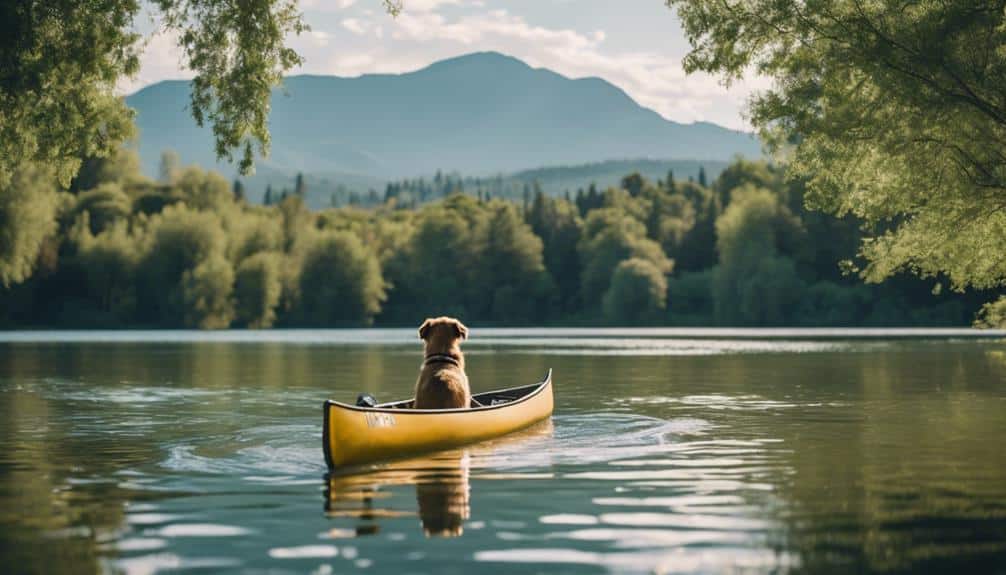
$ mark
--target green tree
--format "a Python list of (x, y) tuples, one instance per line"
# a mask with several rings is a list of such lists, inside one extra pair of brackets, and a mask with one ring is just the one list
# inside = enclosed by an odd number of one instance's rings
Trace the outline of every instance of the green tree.
[(231, 260), (239, 263), (245, 259), (260, 252), (277, 251), (284, 251), (285, 242), (281, 217), (272, 211), (259, 208), (242, 213), (232, 221), (228, 227), (228, 256)]
[(670, 273), (674, 263), (668, 259), (659, 245), (646, 237), (646, 228), (641, 222), (620, 208), (607, 207), (591, 211), (586, 220), (583, 233), (578, 248), (582, 264), (582, 284), (581, 288), (585, 305), (592, 306), (599, 304), (604, 293), (608, 290), (613, 272), (620, 262), (633, 257), (647, 260), (663, 273)]
[[(212, 315), (226, 309), (220, 302), (229, 299), (233, 277), (229, 284), (220, 278), (221, 261), (226, 248), (226, 239), (219, 218), (213, 213), (195, 211), (183, 205), (165, 207), (163, 212), (152, 218), (147, 233), (147, 249), (138, 271), (138, 313), (141, 320), (168, 326), (200, 324), (205, 315), (215, 327), (220, 322)], [(220, 287), (224, 294), (209, 296), (206, 291)], [(209, 260), (217, 260), (202, 268), (197, 275), (193, 270)], [(198, 303), (200, 309), (192, 311), (191, 306)]]
[(96, 236), (90, 235), (87, 213), (80, 222), (84, 228), (78, 242), (76, 253), (73, 259), (84, 281), (83, 289), (87, 298), (97, 310), (108, 315), (108, 320), (113, 324), (122, 324), (131, 321), (135, 312), (136, 298), (136, 277), (137, 265), (143, 254), (137, 249), (138, 240), (129, 231), (125, 222), (119, 222)]
[(69, 191), (75, 194), (95, 188), (104, 183), (115, 183), (127, 189), (146, 182), (138, 153), (134, 149), (120, 147), (112, 154), (106, 157), (91, 157), (84, 160), (76, 176), (70, 184)]
[(234, 272), (229, 262), (220, 253), (215, 253), (192, 269), (184, 271), (181, 282), (181, 293), (184, 312), (184, 326), (205, 329), (223, 329), (229, 326), (234, 316), (234, 307), (232, 297), (234, 282)]
[(93, 189), (83, 192), (79, 196), (74, 210), (76, 214), (87, 212), (89, 216), (90, 228), (91, 233), (98, 234), (118, 221), (123, 221), (132, 213), (132, 201), (122, 190), (120, 185), (116, 183), (104, 183)]
[(733, 325), (780, 325), (792, 319), (801, 294), (802, 286), (792, 261), (779, 255), (778, 243), (780, 223), (785, 217), (777, 196), (768, 190), (747, 185), (732, 191), (733, 200), (716, 223), (719, 265), (715, 270), (713, 280), (713, 293), (716, 318), (721, 323)]
[(487, 207), (491, 210), (486, 233), (485, 248), (479, 259), (480, 281), (482, 294), (492, 294), (489, 310), (474, 310), (480, 315), (487, 312), (489, 317), (498, 321), (529, 321), (541, 318), (547, 311), (548, 300), (552, 293), (552, 281), (545, 269), (543, 262), (543, 245), (541, 240), (523, 220), (516, 207), (511, 202), (495, 201)]
[(663, 319), (663, 311), (666, 307), (667, 287), (667, 280), (662, 270), (648, 260), (639, 258), (630, 258), (619, 263), (613, 274), (610, 286), (603, 298), (603, 308), (605, 316), (609, 322), (633, 325), (658, 322)]
[(568, 313), (577, 309), (579, 305), (580, 275), (580, 259), (577, 252), (577, 245), (580, 239), (583, 224), (576, 206), (568, 200), (560, 200), (549, 198), (542, 193), (535, 198), (528, 220), (533, 232), (542, 239), (544, 263), (558, 289), (558, 295), (563, 311)]
[(364, 245), (357, 237), (347, 232), (337, 231), (324, 233), (307, 248), (300, 273), (299, 288), (299, 322), (306, 325), (326, 326), (337, 325), (369, 325), (381, 309), (381, 304), (386, 300), (386, 287), (377, 258)]
[(646, 180), (637, 172), (621, 178), (621, 189), (627, 190), (631, 197), (638, 197), (646, 184)]
[[(84, 159), (111, 157), (134, 132), (133, 113), (116, 90), (121, 81), (137, 73), (144, 40), (136, 31), (141, 12), (155, 20), (154, 30), (172, 32), (183, 52), (185, 67), (193, 72), (189, 107), (197, 124), (211, 126), (217, 157), (231, 160), (235, 151), (240, 154), (239, 167), (244, 174), (250, 171), (255, 153), (266, 155), (269, 149), (268, 114), (272, 90), (281, 82), (284, 73), (303, 62), (298, 54), (286, 45), (289, 38), (306, 30), (295, 0), (250, 0), (238, 2), (219, 0), (155, 0), (146, 4), (132, 0), (109, 0), (101, 2), (53, 2), (46, 0), (13, 0), (0, 5), (0, 188), (8, 187), (16, 171), (29, 164), (47, 167), (64, 189), (74, 180)], [(23, 269), (19, 251), (0, 263), (4, 268)], [(388, 11), (395, 12), (401, 7), (393, 0), (383, 0)], [(37, 232), (17, 230), (8, 233), (24, 238)], [(28, 220), (18, 220), (11, 225), (28, 226)], [(44, 209), (47, 198), (36, 199)]]
[(242, 261), (236, 270), (234, 293), (237, 324), (254, 329), (262, 329), (271, 327), (276, 319), (276, 309), (279, 304), (282, 290), (282, 255), (275, 252), (260, 252)]
[(1006, 295), (993, 302), (985, 304), (980, 311), (974, 325), (980, 328), (991, 328), (1006, 329)]
[(724, 169), (713, 183), (712, 188), (717, 195), (721, 206), (726, 207), (731, 202), (731, 192), (748, 184), (759, 188), (763, 188), (781, 194), (784, 184), (781, 170), (763, 161), (752, 160), (737, 158)]
[(14, 172), (13, 177), (5, 180), (0, 174), (0, 284), (7, 286), (21, 282), (32, 275), (41, 246), (46, 237), (54, 231), (56, 227), (54, 219), (59, 202), (55, 184), (48, 172), (31, 166), (24, 166)]
[[(720, 205), (714, 193), (710, 190), (691, 182), (683, 182), (675, 185), (674, 195), (682, 197), (691, 204), (693, 223), (676, 242), (665, 243), (668, 255), (674, 258), (676, 270), (687, 272), (697, 272), (711, 268), (717, 262), (715, 223), (720, 214)], [(684, 215), (689, 210), (683, 210)]]
[(946, 273), (954, 287), (994, 288), (1006, 282), (1006, 193), (1006, 101), (1003, 97), (1006, 78), (1006, 11), (1001, 0), (932, 3), (862, 2), (801, 4), (768, 0), (728, 3), (715, 0), (668, 0), (677, 10), (693, 48), (684, 61), (687, 70), (719, 73), (730, 81), (751, 70), (775, 79), (774, 88), (757, 94), (751, 102), (751, 118), (767, 142), (788, 152), (789, 175), (807, 180), (807, 204), (840, 215), (852, 212), (877, 232), (865, 238), (861, 252), (868, 263), (862, 273), (867, 280), (880, 281), (906, 269), (927, 276)]
[(233, 204), (234, 198), (231, 187), (225, 178), (217, 172), (206, 171), (196, 166), (191, 166), (179, 171), (175, 176), (173, 184), (173, 193), (189, 206), (201, 211), (222, 211), (224, 207)]

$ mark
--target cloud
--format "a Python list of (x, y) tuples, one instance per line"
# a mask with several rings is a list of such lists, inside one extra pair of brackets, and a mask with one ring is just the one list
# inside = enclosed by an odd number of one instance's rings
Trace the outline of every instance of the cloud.
[(325, 31), (319, 30), (311, 30), (307, 35), (311, 42), (320, 47), (324, 47), (328, 46), (331, 35)]
[(299, 6), (305, 11), (330, 12), (336, 12), (345, 10), (356, 4), (356, 0), (300, 0)]
[(116, 92), (123, 94), (129, 94), (136, 91), (145, 86), (168, 79), (183, 79), (192, 77), (192, 73), (185, 68), (181, 57), (182, 53), (177, 44), (179, 39), (176, 32), (160, 32), (152, 35), (145, 40), (140, 60), (140, 70), (134, 78), (122, 78), (116, 87)]
[(462, 0), (402, 0), (403, 8), (403, 13), (417, 13), (432, 12), (438, 10), (441, 6), (454, 5), (459, 5), (463, 4)]
[(341, 21), (342, 27), (356, 35), (362, 35), (366, 33), (366, 27), (358, 18), (346, 18)]

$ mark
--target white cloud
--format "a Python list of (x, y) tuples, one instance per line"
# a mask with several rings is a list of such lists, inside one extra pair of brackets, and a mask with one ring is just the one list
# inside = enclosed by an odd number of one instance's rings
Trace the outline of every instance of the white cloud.
[(177, 34), (173, 32), (160, 32), (149, 37), (145, 40), (140, 60), (140, 70), (134, 78), (125, 78), (120, 81), (116, 88), (119, 93), (128, 94), (134, 92), (147, 85), (169, 79), (180, 79), (192, 77), (192, 73), (183, 66), (181, 51), (177, 45)]
[(356, 0), (300, 0), (299, 6), (305, 11), (332, 12), (343, 11), (356, 4)]
[(323, 47), (328, 46), (331, 35), (325, 31), (319, 30), (312, 30), (308, 33), (308, 37), (316, 46)]
[(362, 35), (366, 33), (366, 26), (358, 18), (346, 18), (341, 21), (342, 27), (356, 35)]
[(402, 0), (403, 8), (403, 13), (412, 13), (431, 12), (436, 10), (442, 6), (451, 5), (461, 5), (463, 0)]

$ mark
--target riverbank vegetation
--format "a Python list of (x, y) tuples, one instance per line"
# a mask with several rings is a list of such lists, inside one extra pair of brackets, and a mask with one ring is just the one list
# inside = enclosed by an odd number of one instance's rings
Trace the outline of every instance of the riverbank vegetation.
[(411, 325), (426, 315), (449, 314), (486, 324), (733, 325), (740, 326), (815, 325), (965, 325), (989, 294), (933, 292), (941, 283), (900, 276), (879, 285), (864, 285), (857, 276), (843, 275), (838, 262), (855, 256), (863, 231), (853, 215), (838, 219), (804, 209), (804, 186), (785, 182), (781, 170), (764, 163), (737, 160), (708, 185), (666, 177), (655, 182), (630, 173), (619, 186), (566, 199), (537, 192), (518, 202), (494, 198), (477, 190), (453, 194), (413, 207), (392, 189), (375, 208), (352, 206), (311, 211), (303, 203), (304, 186), (294, 186), (271, 206), (248, 203), (242, 185), (196, 167), (181, 168), (167, 155), (160, 181), (144, 178), (133, 153), (124, 149), (111, 159), (90, 159), (65, 192), (45, 170), (23, 170), (0, 193), (9, 227), (0, 301), (0, 317), (7, 326), (84, 327), (225, 327)]
[[(908, 3), (887, 1), (802, 3), (767, 0), (727, 3), (716, 0), (666, 0), (676, 10), (692, 49), (683, 60), (685, 70), (715, 74), (728, 83), (754, 73), (773, 79), (772, 86), (753, 95), (749, 109), (751, 121), (770, 148), (786, 156), (789, 175), (806, 182), (808, 206), (839, 216), (853, 215), (876, 232), (864, 236), (862, 276), (875, 282), (907, 272), (926, 277), (946, 277), (954, 289), (1002, 290), (1006, 283), (1006, 68), (1006, 5), (1002, 0)], [(979, 323), (1002, 325), (1006, 298), (986, 307)]]

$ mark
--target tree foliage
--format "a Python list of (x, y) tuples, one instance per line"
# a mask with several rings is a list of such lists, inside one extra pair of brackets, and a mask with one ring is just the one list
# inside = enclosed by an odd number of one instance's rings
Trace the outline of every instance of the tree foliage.
[(92, 301), (98, 310), (109, 315), (112, 321), (119, 322), (129, 321), (135, 312), (136, 302), (136, 277), (140, 254), (137, 249), (137, 240), (129, 231), (127, 225), (121, 222), (112, 226), (96, 236), (91, 235), (89, 219), (85, 211), (85, 216), (79, 222), (81, 226), (80, 235), (77, 239), (77, 251), (74, 262), (84, 280), (84, 289), (87, 298)]
[[(139, 310), (151, 321), (167, 325), (198, 325), (202, 327), (217, 326), (228, 314), (226, 302), (230, 295), (233, 273), (229, 280), (221, 270), (221, 260), (227, 243), (217, 214), (192, 210), (183, 205), (170, 206), (152, 219), (149, 226), (146, 255), (140, 265), (142, 299)], [(223, 293), (209, 294), (212, 289), (221, 289)], [(199, 309), (189, 309), (197, 303)]]
[(667, 296), (667, 282), (665, 273), (650, 261), (639, 258), (630, 258), (619, 263), (613, 274), (610, 287), (603, 297), (603, 307), (606, 318), (611, 322), (623, 325), (633, 325), (658, 323), (666, 306)]
[(790, 219), (789, 215), (773, 192), (747, 184), (732, 192), (732, 201), (716, 223), (719, 264), (714, 273), (713, 282), (713, 296), (716, 315), (719, 322), (731, 325), (781, 325), (794, 318), (802, 287), (791, 259), (780, 257), (780, 239)]
[(234, 280), (234, 270), (220, 253), (214, 253), (193, 268), (184, 272), (181, 281), (182, 308), (185, 326), (206, 329), (221, 329), (229, 326), (234, 316), (234, 309), (232, 295)]
[(647, 237), (645, 225), (622, 208), (616, 207), (607, 207), (590, 212), (585, 222), (583, 235), (580, 241), (579, 249), (582, 265), (582, 278), (581, 282), (584, 300), (587, 305), (597, 305), (608, 288), (614, 271), (622, 261), (632, 258), (642, 259), (650, 262), (663, 273), (670, 273), (674, 263), (668, 259), (659, 244)]
[[(634, 175), (623, 180), (626, 187), (584, 194), (579, 204), (533, 191), (526, 213), (517, 202), (458, 192), (405, 210), (394, 193), (371, 209), (354, 206), (311, 211), (296, 193), (269, 207), (236, 198), (230, 182), (194, 167), (173, 166), (167, 182), (152, 181), (135, 172), (135, 153), (126, 151), (98, 161), (87, 160), (70, 193), (58, 193), (53, 179), (41, 170), (26, 170), (0, 193), (0, 215), (31, 225), (3, 227), (3, 250), (17, 249), (22, 266), (0, 293), (0, 320), (7, 324), (78, 327), (236, 327), (366, 325), (411, 325), (419, 318), (446, 313), (493, 325), (616, 323), (626, 325), (923, 325), (969, 323), (982, 300), (999, 294), (933, 294), (932, 285), (903, 275), (875, 287), (838, 274), (837, 261), (854, 253), (860, 233), (854, 216), (838, 221), (804, 208), (802, 183), (784, 183), (775, 169), (758, 162), (735, 162), (709, 189), (692, 182), (655, 183)], [(42, 204), (22, 201), (23, 191), (46, 200), (44, 214), (33, 214)], [(993, 326), (1001, 314), (991, 305), (981, 321)], [(693, 269), (679, 269), (678, 261), (689, 261)], [(720, 206), (718, 189), (728, 203)]]
[(31, 276), (43, 241), (55, 228), (54, 219), (58, 203), (55, 184), (48, 172), (28, 166), (17, 170), (12, 177), (4, 181), (0, 174), (0, 284), (8, 286), (22, 281)]
[(236, 311), (236, 320), (239, 325), (255, 329), (270, 328), (276, 320), (276, 312), (282, 293), (282, 256), (275, 252), (260, 252), (241, 261), (236, 271), (234, 292)]
[(1006, 295), (995, 301), (985, 304), (979, 313), (974, 325), (980, 328), (991, 328), (1006, 329)]
[(386, 288), (377, 259), (356, 236), (342, 231), (324, 232), (307, 248), (300, 274), (299, 290), (300, 320), (304, 325), (369, 325), (380, 310), (386, 295)]
[(1006, 11), (1002, 0), (966, 2), (816, 2), (667, 0), (677, 10), (693, 48), (684, 61), (687, 70), (718, 73), (732, 81), (752, 69), (775, 80), (774, 87), (753, 97), (750, 115), (765, 139), (787, 156), (789, 176), (806, 180), (808, 205), (840, 215), (853, 213), (874, 231), (864, 241), (861, 253), (868, 260), (862, 276), (876, 282), (906, 270), (926, 276), (946, 274), (954, 287), (994, 288), (1006, 282), (1006, 91)]

